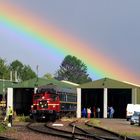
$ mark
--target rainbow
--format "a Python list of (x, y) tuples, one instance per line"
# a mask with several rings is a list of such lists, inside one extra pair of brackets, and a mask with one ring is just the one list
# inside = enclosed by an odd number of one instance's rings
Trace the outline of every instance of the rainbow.
[[(93, 74), (93, 77), (103, 78), (104, 77), (108, 77), (123, 81), (127, 81), (136, 83), (140, 82), (136, 75), (133, 75), (133, 73), (125, 68), (121, 65), (116, 62), (112, 61), (111, 60), (108, 56), (106, 56), (94, 46), (90, 47), (88, 47), (92, 45), (77, 39), (63, 32), (53, 25), (49, 23), (44, 23), (41, 19), (34, 17), (36, 16), (31, 15), (23, 10), (24, 9), (17, 9), (19, 8), (14, 6), (6, 3), (2, 3), (4, 4), (0, 4), (0, 27), (1, 25), (3, 29), (8, 30), (7, 32), (12, 33), (10, 34), (15, 33), (15, 36), (14, 35), (12, 39), (12, 40), (16, 41), (15, 37), (16, 35), (16, 37), (20, 36), (24, 38), (24, 41), (28, 41), (27, 42), (31, 41), (38, 45), (38, 48), (43, 47), (48, 51), (52, 52), (56, 57), (60, 56), (73, 55), (80, 59), (87, 65), (89, 72), (89, 73)], [(35, 48), (33, 45), (32, 48), (27, 48), (30, 49)]]

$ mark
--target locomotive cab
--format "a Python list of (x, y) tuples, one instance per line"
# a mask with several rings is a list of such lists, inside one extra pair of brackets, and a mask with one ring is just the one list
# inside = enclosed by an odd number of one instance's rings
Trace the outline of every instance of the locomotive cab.
[(30, 117), (34, 119), (34, 120), (43, 119), (55, 120), (59, 115), (60, 109), (60, 101), (59, 96), (53, 88), (41, 88), (37, 90), (37, 93), (34, 93), (33, 98), (33, 105), (31, 106), (31, 110)]

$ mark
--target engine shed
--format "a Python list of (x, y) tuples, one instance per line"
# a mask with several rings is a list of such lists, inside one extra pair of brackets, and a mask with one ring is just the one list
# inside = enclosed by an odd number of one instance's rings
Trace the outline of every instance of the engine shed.
[(133, 83), (124, 82), (108, 78), (105, 78), (101, 79), (80, 85), (77, 89), (77, 117), (80, 118), (81, 116), (81, 111), (85, 106), (85, 108), (89, 108), (90, 107), (93, 114), (93, 107), (99, 107), (101, 111), (101, 118), (107, 118), (107, 111), (108, 107), (114, 106), (113, 107), (115, 111), (114, 116), (114, 118), (125, 118), (126, 116), (126, 107), (128, 103), (139, 104), (140, 104), (140, 85), (132, 84)]
[(76, 86), (78, 86), (71, 83), (67, 83), (63, 81), (59, 81), (54, 79), (34, 78), (17, 84), (15, 84), (12, 86), (7, 88), (7, 106), (12, 106), (17, 115), (29, 115), (30, 110), (33, 103), (33, 95), (36, 91), (37, 87), (43, 86), (48, 84), (52, 84), (56, 85), (62, 89), (61, 102), (62, 102), (61, 104), (67, 103), (67, 106), (77, 106), (77, 101)]
[[(126, 116), (126, 107), (128, 103), (139, 104), (140, 104), (140, 85), (138, 85), (130, 83), (124, 81), (120, 81), (108, 78), (105, 78), (90, 82), (79, 85), (76, 84), (74, 85), (60, 81), (52, 79), (53, 80), (49, 80), (41, 78), (36, 78), (16, 84), (13, 84), (8, 87), (6, 91), (7, 91), (7, 105), (9, 105), (13, 106), (17, 114), (25, 114), (25, 115), (29, 113), (30, 107), (32, 104), (32, 96), (35, 91), (37, 86), (42, 86), (51, 83), (55, 84), (61, 87), (63, 87), (64, 91), (68, 91), (67, 92), (67, 94), (64, 92), (62, 97), (61, 98), (61, 102), (62, 104), (66, 102), (70, 104), (74, 101), (74, 108), (76, 105), (77, 109), (77, 118), (81, 118), (81, 111), (84, 107), (87, 108), (91, 107), (91, 111), (93, 112), (93, 107), (100, 107), (101, 111), (101, 118), (107, 118), (107, 108), (111, 106), (115, 109), (114, 118), (125, 118)], [(73, 94), (70, 92), (73, 87)]]

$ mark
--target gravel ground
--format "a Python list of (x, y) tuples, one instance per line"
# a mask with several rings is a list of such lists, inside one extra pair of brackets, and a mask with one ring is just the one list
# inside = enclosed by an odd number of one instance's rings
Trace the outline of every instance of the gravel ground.
[(105, 129), (118, 133), (122, 135), (126, 135), (130, 137), (137, 138), (135, 139), (140, 140), (140, 126), (136, 125), (130, 125), (130, 122), (128, 121), (125, 120), (127, 119), (99, 119), (100, 123), (99, 126)]
[(19, 122), (17, 123), (18, 122), (14, 123), (13, 127), (9, 128), (8, 129), (7, 131), (1, 134), (1, 136), (7, 137), (12, 139), (19, 140), (66, 140), (61, 138), (60, 138), (47, 135), (47, 136), (42, 134), (36, 133), (29, 130), (25, 127), (27, 124), (28, 123), (23, 122)]
[[(6, 136), (4, 137), (12, 138), (18, 140), (63, 140), (62, 138), (54, 137), (48, 135), (48, 136), (41, 134), (35, 133), (31, 131), (29, 131), (25, 126), (28, 124), (26, 123), (21, 122), (18, 122), (14, 123), (13, 127), (8, 129), (7, 131), (1, 134), (1, 136)], [(124, 119), (99, 119), (100, 123), (99, 124), (100, 127), (116, 132), (120, 134), (125, 135), (125, 134), (131, 136), (129, 137), (134, 137), (138, 139), (136, 140), (140, 140), (140, 126), (135, 126), (137, 125), (131, 126), (129, 122)], [(60, 129), (65, 129), (68, 124), (70, 120), (61, 122), (59, 121), (54, 123), (62, 123), (65, 125)], [(87, 121), (87, 119), (83, 119), (82, 121)], [(69, 127), (68, 130), (70, 129)]]

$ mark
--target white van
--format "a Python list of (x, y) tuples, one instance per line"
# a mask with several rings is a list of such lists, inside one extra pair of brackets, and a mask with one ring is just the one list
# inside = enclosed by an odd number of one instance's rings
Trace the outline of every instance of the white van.
[(126, 117), (127, 121), (131, 118), (134, 113), (134, 111), (140, 112), (140, 104), (127, 104), (126, 113)]

